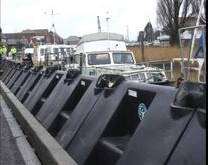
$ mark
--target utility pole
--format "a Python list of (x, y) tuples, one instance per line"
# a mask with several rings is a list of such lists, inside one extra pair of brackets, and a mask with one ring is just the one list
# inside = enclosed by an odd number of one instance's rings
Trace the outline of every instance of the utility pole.
[(55, 15), (59, 15), (56, 13), (55, 14), (53, 9), (52, 8), (51, 13), (49, 13), (45, 12), (44, 14), (52, 16), (51, 17), (51, 29), (49, 29), (53, 31), (53, 40), (55, 45), (56, 43), (56, 32), (54, 20)]
[(141, 48), (142, 58), (142, 62), (145, 62), (144, 51), (144, 32), (142, 30), (141, 35)]
[(98, 15), (97, 18), (98, 31), (100, 34), (101, 30), (100, 19)]

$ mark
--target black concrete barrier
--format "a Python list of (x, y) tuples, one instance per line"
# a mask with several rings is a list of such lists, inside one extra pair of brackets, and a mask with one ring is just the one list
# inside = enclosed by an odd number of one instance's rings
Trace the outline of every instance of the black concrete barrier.
[[(110, 75), (102, 75), (98, 80), (98, 82), (95, 88), (95, 93), (103, 92), (101, 94), (101, 95), (98, 100), (92, 108), (92, 109), (88, 115), (83, 122), (78, 131), (75, 135), (72, 140), (66, 147), (67, 152), (79, 163), (77, 164), (82, 164), (86, 163), (88, 157), (91, 157), (90, 154), (98, 141), (102, 136), (102, 135), (116, 110), (119, 106), (122, 100), (126, 94), (126, 86), (122, 83), (124, 82), (124, 78), (120, 76)], [(84, 142), (81, 140), (84, 139)]]
[(64, 72), (62, 71), (55, 71), (48, 73), (47, 69), (46, 71), (44, 71), (43, 75), (32, 91), (30, 92), (28, 97), (27, 98), (23, 103), (28, 110), (34, 115), (36, 115), (46, 100), (50, 95), (55, 87), (57, 85), (61, 78), (64, 74)]
[(24, 132), (27, 136), (27, 139), (34, 149), (38, 157), (42, 164), (49, 165), (77, 165), (77, 164), (62, 148), (57, 142), (45, 129), (34, 117), (21, 103), (7, 87), (0, 80), (0, 86), (1, 94), (9, 107), (10, 107), (16, 119), (20, 125)]
[[(205, 155), (205, 129), (206, 131), (205, 122), (205, 110), (200, 110), (203, 109), (199, 103), (194, 105), (195, 110), (190, 108), (197, 99), (203, 95), (204, 88), (200, 91), (194, 90), (187, 94), (183, 90), (182, 92), (178, 91), (175, 98), (175, 94), (169, 90), (162, 88), (156, 89), (158, 97), (155, 97), (156, 101), (150, 109), (149, 112), (142, 121), (134, 135), (129, 143), (128, 147), (126, 151), (117, 163), (119, 165), (126, 165), (127, 163), (132, 165), (143, 164), (206, 164)], [(194, 89), (193, 85), (191, 89)], [(187, 90), (187, 87), (183, 88)], [(199, 109), (195, 107), (197, 105)], [(185, 105), (190, 105), (186, 107)]]
[(2, 80), (5, 84), (5, 86), (8, 82), (14, 75), (17, 70), (17, 68), (18, 68), (20, 64), (15, 64), (12, 68), (8, 73), (8, 74), (5, 75), (2, 79)]
[[(97, 83), (97, 79), (94, 79), (91, 83), (86, 91), (82, 97), (83, 98), (80, 98), (79, 102), (74, 108), (73, 112), (70, 113), (70, 118), (65, 122), (60, 130), (57, 134), (56, 138), (59, 143), (65, 148), (67, 148), (67, 147), (72, 140), (79, 129), (83, 123), (85, 119), (88, 115), (92, 111), (94, 106), (101, 96), (103, 94), (104, 90), (103, 88), (95, 89), (95, 87)], [(81, 85), (83, 84), (82, 80), (88, 80), (89, 82), (89, 78), (87, 77), (83, 77), (83, 76), (79, 79), (81, 80), (80, 83), (77, 87), (78, 88), (80, 84)]]
[(28, 97), (32, 91), (35, 87), (36, 85), (40, 80), (43, 74), (41, 71), (40, 67), (39, 69), (31, 69), (30, 71), (31, 73), (26, 81), (21, 88), (17, 93), (16, 96), (22, 103), (25, 102), (25, 101)]
[(11, 89), (16, 82), (21, 76), (23, 72), (23, 66), (20, 66), (20, 67), (16, 69), (16, 71), (12, 77), (11, 78), (6, 84), (9, 89)]
[(13, 69), (13, 66), (10, 66), (12, 67), (2, 70), (3, 72), (1, 76), (1, 80), (4, 81), (5, 81), (6, 77), (10, 74)]
[(26, 81), (30, 75), (32, 73), (28, 70), (31, 68), (23, 68), (22, 71), (22, 73), (10, 89), (12, 93), (13, 91), (14, 95), (16, 95), (18, 91), (19, 91)]
[[(90, 77), (80, 76), (79, 77), (79, 72), (75, 70), (71, 70), (66, 74), (65, 74), (54, 89), (54, 91), (46, 101), (36, 116), (38, 120), (42, 123), (45, 128), (47, 128), (50, 133), (54, 136), (57, 134), (64, 124), (70, 117), (73, 112), (74, 109), (90, 86), (91, 86), (92, 82), (94, 79)], [(70, 76), (67, 75), (72, 75)]]
[(1, 71), (2, 71), (2, 75), (0, 75), (0, 80), (2, 80), (2, 81), (6, 78), (4, 77), (8, 77), (7, 76), (10, 72), (15, 64), (16, 63), (10, 62), (12, 61), (3, 60), (0, 67)]
[[(41, 129), (47, 130), (79, 165), (116, 165), (161, 164), (206, 164), (205, 132), (206, 130), (206, 108), (205, 104), (206, 88), (206, 84), (188, 83), (186, 82), (178, 89), (172, 87), (127, 81), (122, 76), (116, 75), (103, 75), (98, 78), (99, 79), (80, 75), (78, 71), (74, 70), (64, 71), (57, 71), (56, 67), (43, 70), (31, 70), (26, 72), (22, 69), (22, 76), (17, 76), (20, 72), (21, 67), (17, 66), (6, 73), (6, 71), (3, 76), (11, 90), (23, 104), (18, 101), (18, 105), (12, 101), (16, 99), (3, 83), (4, 95), (15, 110), (17, 105), (22, 112), (16, 111), (18, 117), (23, 124), (27, 133), (32, 139), (31, 127), (28, 119), (26, 120), (21, 117), (25, 113), (36, 122), (41, 125)], [(40, 139), (31, 142), (35, 145), (39, 145)], [(10, 81), (4, 76), (7, 74), (11, 77)], [(7, 64), (2, 67), (8, 69)], [(38, 154), (44, 154), (40, 150)]]

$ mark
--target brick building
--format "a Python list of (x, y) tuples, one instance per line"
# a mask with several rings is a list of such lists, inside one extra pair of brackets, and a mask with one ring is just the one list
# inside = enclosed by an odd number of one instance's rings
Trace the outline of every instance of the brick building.
[(61, 38), (56, 32), (55, 34), (47, 29), (39, 29), (31, 30), (27, 29), (29, 30), (23, 30), (22, 32), (16, 33), (4, 33), (2, 34), (2, 38), (4, 39), (6, 43), (9, 47), (14, 46), (19, 49), (23, 48), (24, 47), (31, 47), (35, 45), (42, 44), (53, 44), (54, 42), (54, 37), (55, 35), (55, 40), (57, 44), (63, 44), (63, 38)]

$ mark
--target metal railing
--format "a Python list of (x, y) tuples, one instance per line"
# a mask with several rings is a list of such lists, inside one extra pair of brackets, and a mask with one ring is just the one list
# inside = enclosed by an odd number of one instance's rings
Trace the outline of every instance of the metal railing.
[[(190, 73), (192, 69), (193, 71), (193, 67), (190, 66), (192, 65), (194, 60), (193, 55), (193, 51), (196, 38), (196, 30), (201, 30), (203, 36), (204, 33), (205, 35), (206, 30), (206, 26), (204, 25), (199, 25), (197, 26), (193, 26), (189, 27), (181, 28), (178, 30), (179, 36), (180, 49), (181, 63), (181, 72), (184, 76), (185, 80), (190, 80)], [(181, 33), (187, 30), (194, 30), (194, 33), (192, 37), (191, 45), (189, 54), (187, 58), (187, 60), (184, 55), (184, 50), (182, 44)], [(204, 75), (204, 81), (206, 81), (206, 46), (205, 37), (203, 37), (203, 47), (204, 63), (202, 66), (199, 66), (198, 71), (199, 69), (198, 77), (198, 81), (200, 81), (200, 76), (202, 68), (203, 65), (204, 65), (204, 72), (203, 77)]]

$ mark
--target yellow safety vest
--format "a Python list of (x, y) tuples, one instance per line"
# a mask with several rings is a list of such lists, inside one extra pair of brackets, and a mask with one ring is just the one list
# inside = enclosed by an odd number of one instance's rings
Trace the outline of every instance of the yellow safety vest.
[(4, 46), (3, 45), (2, 51), (4, 55), (7, 53), (7, 48)]
[(17, 50), (16, 52), (16, 48), (11, 48), (11, 51), (10, 49), (11, 54), (16, 54)]
[(3, 49), (4, 48), (0, 47), (0, 56), (4, 55), (3, 54)]

